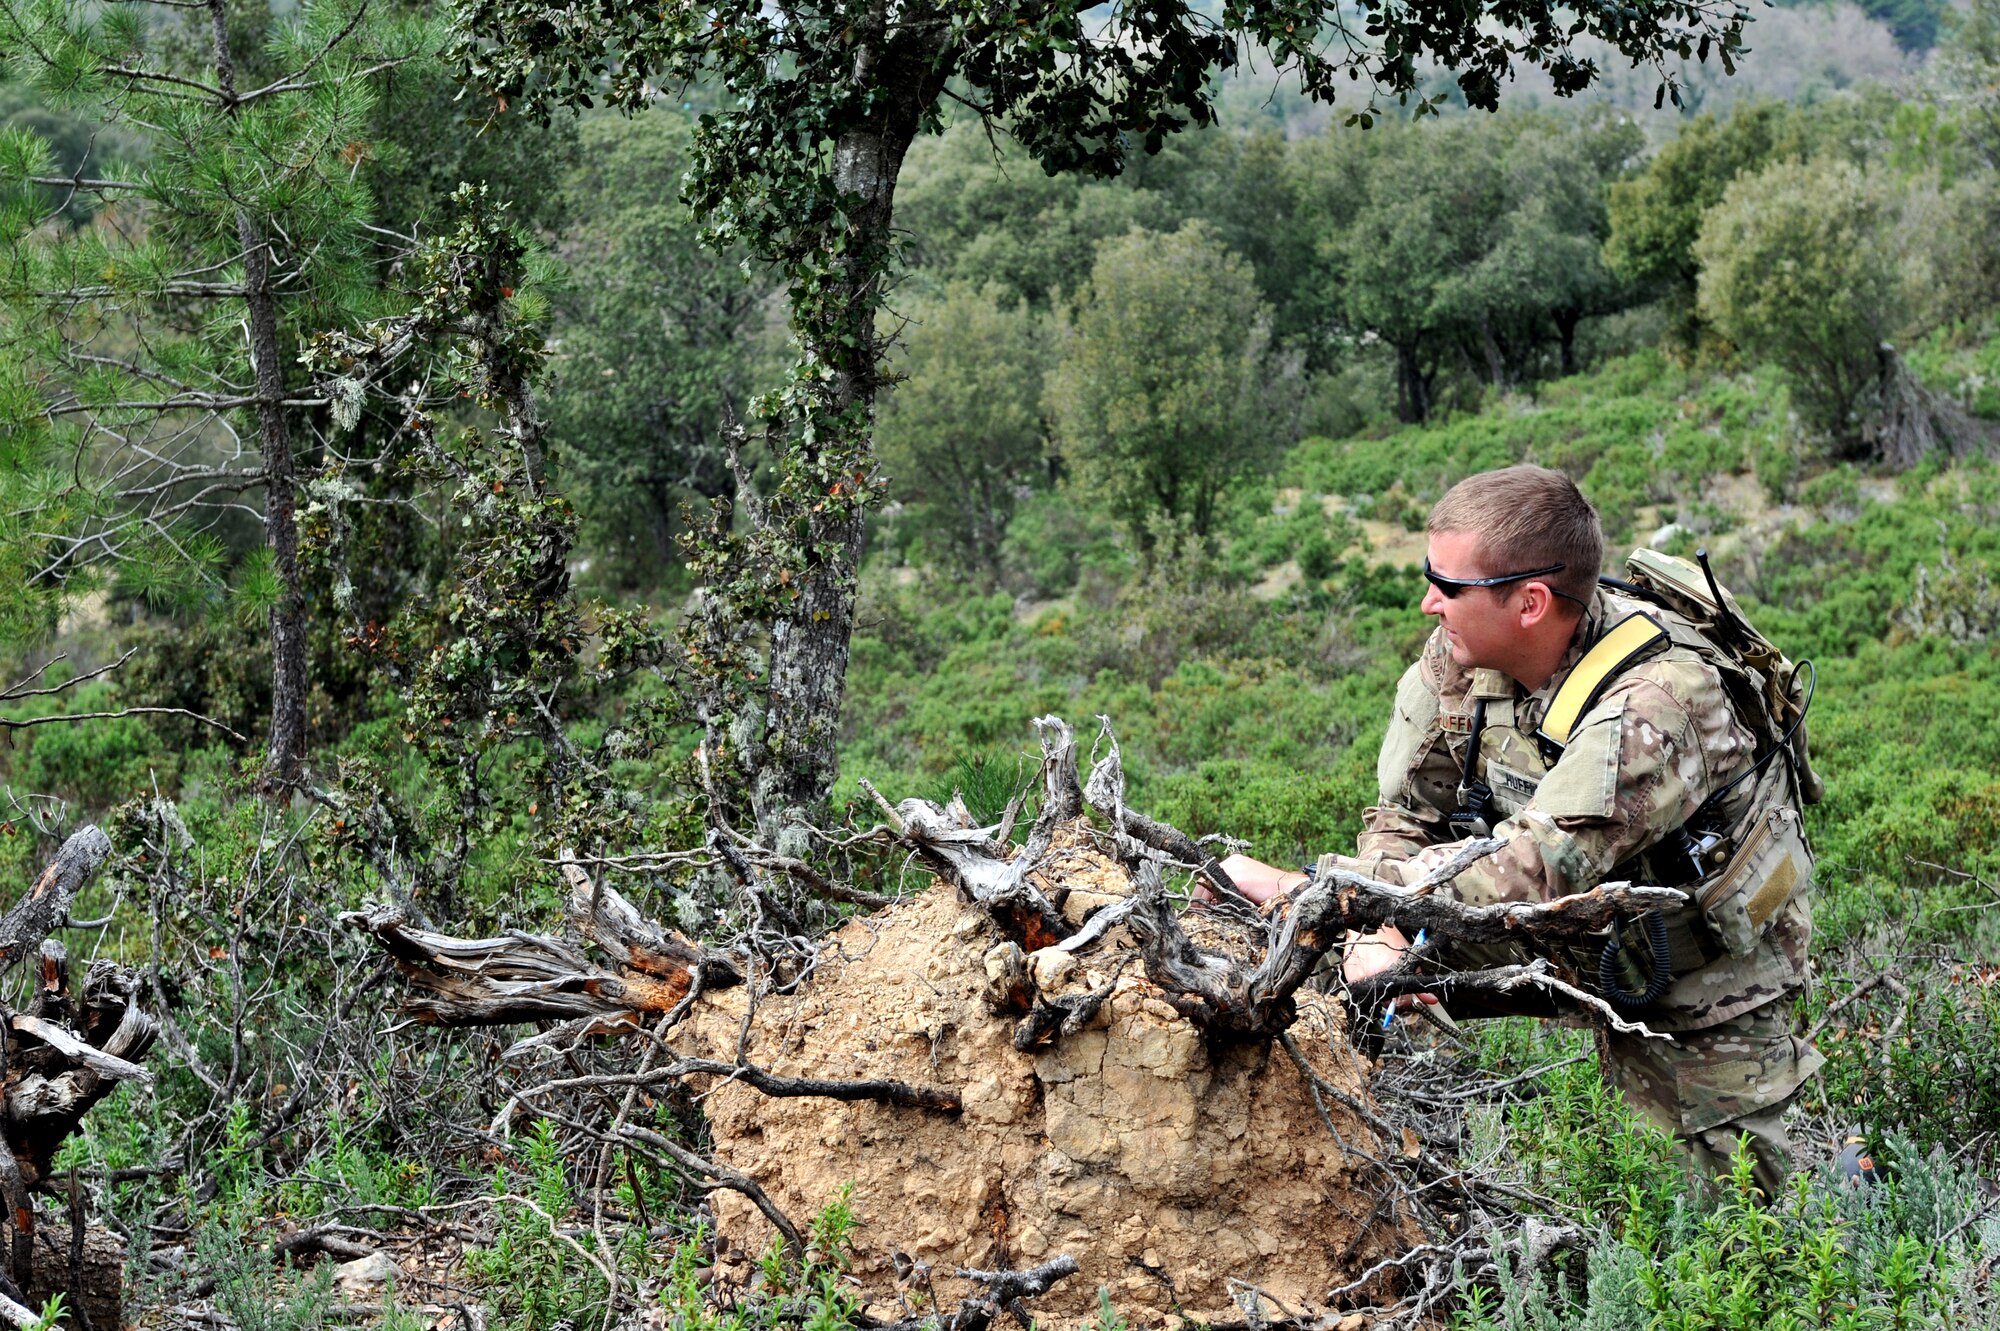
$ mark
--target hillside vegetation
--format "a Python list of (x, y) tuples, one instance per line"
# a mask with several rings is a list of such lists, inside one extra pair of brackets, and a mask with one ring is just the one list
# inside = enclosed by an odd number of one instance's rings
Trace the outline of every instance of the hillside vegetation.
[[(534, 127), (500, 101), (466, 122), (428, 17), (350, 28), (402, 62), (389, 83), (362, 57), (295, 90), (277, 77), (330, 41), (329, 19), (233, 11), (245, 72), (298, 99), (262, 118), (138, 117), (16, 60), (1, 91), (0, 626), (11, 687), (0, 699), (0, 866), (25, 885), (77, 825), (104, 825), (116, 853), (75, 914), (99, 919), (71, 950), (137, 966), (165, 1026), (151, 1086), (129, 1085), (86, 1119), (57, 1166), (129, 1247), (128, 1306), (174, 1322), (294, 1331), (331, 1324), (332, 1253), (394, 1246), (405, 1274), (352, 1300), (394, 1331), (447, 1324), (525, 1331), (852, 1325), (842, 1195), (738, 1292), (719, 1293), (702, 1101), (686, 1091), (576, 1092), (572, 1117), (522, 1108), (531, 1080), (630, 1073), (641, 1051), (584, 1038), (539, 1066), (502, 1061), (510, 1035), (403, 1027), (392, 968), (341, 913), (390, 899), (465, 937), (560, 929), (568, 890), (555, 862), (582, 850), (652, 917), (709, 942), (821, 933), (929, 880), (878, 840), (876, 792), (962, 801), (980, 825), (1035, 811), (1037, 717), (1106, 718), (1122, 748), (1129, 806), (1284, 866), (1353, 844), (1397, 679), (1430, 630), (1419, 608), (1425, 513), (1456, 479), (1524, 459), (1565, 470), (1600, 508), (1613, 549), (1706, 550), (1759, 629), (1813, 670), (1815, 980), (1796, 1012), (1829, 1060), (1803, 1097), (1795, 1191), (1760, 1207), (1747, 1177), (1703, 1188), (1602, 1081), (1588, 1032), (1505, 1019), (1450, 1037), (1406, 1019), (1382, 1034), (1380, 1084), (1467, 1088), (1426, 1108), (1430, 1148), (1566, 1239), (1554, 1259), (1517, 1276), (1509, 1235), (1424, 1323), (1460, 1331), (1948, 1327), (2000, 1322), (2000, 461), (2000, 10), (1883, 0), (1860, 10), (1784, 9), (1786, 31), (1860, 24), (1868, 61), (1912, 81), (1854, 88), (1847, 67), (1762, 85), (1652, 120), (1620, 103), (1317, 124), (1288, 89), (1251, 99), (1247, 71), (1221, 87), (1225, 124), (1171, 136), (1113, 180), (1047, 173), (968, 113), (915, 145), (898, 188), (896, 278), (877, 317), (895, 383), (875, 408), (873, 471), (800, 478), (762, 444), (776, 407), (805, 280), (679, 202), (719, 92), (702, 84), (634, 119), (596, 111)], [(758, 813), (731, 761), (772, 738), (715, 717), (768, 668), (770, 630), (701, 636), (727, 595), (780, 614), (816, 566), (773, 543), (753, 577), (718, 551), (756, 531), (759, 494), (815, 514), (845, 492), (866, 520), (831, 799), (777, 847), (799, 873), (752, 893), (737, 858)], [(190, 305), (254, 208), (307, 257), (267, 311), (290, 381), (296, 476), (280, 481), (234, 382), (261, 365), (238, 324)], [(299, 630), (303, 767), (274, 775), (282, 624)], [(253, 149), (298, 166), (249, 200), (229, 173)], [(1853, 1134), (1881, 1166), (1875, 1187), (1842, 1184), (1831, 1162)], [(149, 180), (143, 199), (87, 198), (81, 182), (117, 168)], [(612, 1112), (672, 1146), (640, 1149), (597, 1130)], [(272, 534), (280, 489), (298, 509), (292, 556)], [(146, 40), (193, 41), (166, 19)]]

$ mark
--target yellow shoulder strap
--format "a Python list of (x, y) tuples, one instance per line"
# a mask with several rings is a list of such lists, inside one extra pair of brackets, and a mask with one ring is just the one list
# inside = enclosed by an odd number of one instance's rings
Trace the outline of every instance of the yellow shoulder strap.
[(1590, 708), (1607, 685), (1628, 666), (1670, 639), (1666, 628), (1644, 612), (1634, 612), (1602, 635), (1573, 669), (1550, 702), (1537, 737), (1560, 748), (1568, 744), (1580, 719)]

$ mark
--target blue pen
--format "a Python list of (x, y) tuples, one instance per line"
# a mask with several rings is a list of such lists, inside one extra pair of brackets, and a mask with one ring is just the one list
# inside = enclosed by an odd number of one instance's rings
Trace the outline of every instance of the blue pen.
[[(1395, 1005), (1392, 1001), (1385, 1013), (1382, 1023), (1382, 1030), (1388, 1030), (1393, 1023), (1396, 1013)], [(1426, 940), (1428, 930), (1421, 927), (1412, 947), (1421, 947)]]

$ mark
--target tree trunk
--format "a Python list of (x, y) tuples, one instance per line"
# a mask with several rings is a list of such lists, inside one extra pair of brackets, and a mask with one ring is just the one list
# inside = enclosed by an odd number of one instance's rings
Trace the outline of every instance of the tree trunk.
[(817, 426), (832, 445), (807, 444), (795, 464), (829, 483), (831, 501), (807, 515), (808, 567), (796, 602), (773, 622), (762, 761), (752, 775), (750, 797), (761, 841), (776, 848), (787, 832), (819, 814), (837, 776), (839, 719), (856, 605), (856, 577), (866, 531), (859, 486), (872, 475), (872, 426), (884, 347), (873, 322), (891, 252), (894, 193), (902, 162), (947, 71), (928, 37), (889, 33), (885, 8), (875, 4), (859, 20), (853, 83), (874, 93), (865, 112), (838, 135), (834, 155), (834, 185), (850, 204), (831, 223), (844, 229), (835, 302), (843, 314), (822, 332), (802, 331), (806, 354), (832, 371), (826, 406), (831, 420)]
[[(265, 485), (265, 536), (281, 591), (269, 614), (273, 667), (272, 708), (263, 781), (273, 791), (297, 779), (306, 749), (306, 707), (309, 684), (305, 599), (299, 570), (294, 467), (285, 404), (286, 390), (276, 299), (271, 286), (269, 243), (255, 218), (239, 208), (235, 221), (238, 243), (243, 252), (245, 301), (255, 391), (257, 428)], [(217, 85), (230, 100), (223, 109), (233, 117), (236, 109), (233, 58), (227, 45), (227, 8), (225, 0), (208, 0)]]
[(1569, 310), (1554, 311), (1553, 316), (1559, 339), (1560, 373), (1566, 377), (1579, 373), (1575, 349), (1576, 333), (1581, 317), (1581, 312)]
[(275, 298), (270, 289), (270, 250), (247, 211), (237, 215), (238, 242), (244, 247), (246, 297), (257, 402), (258, 430), (265, 482), (265, 536), (281, 591), (269, 612), (273, 667), (272, 711), (263, 780), (274, 789), (297, 780), (306, 750), (306, 711), (309, 683), (306, 606), (299, 565), (294, 466), (284, 401), (285, 390)]
[[(64, 1299), (64, 1314), (56, 1324), (84, 1331), (119, 1331), (123, 1326), (122, 1278), (127, 1255), (125, 1240), (105, 1227), (84, 1223), (79, 1234), (70, 1227), (76, 1212), (65, 1214), (60, 1202), (57, 1209), (44, 1209), (37, 1215), (30, 1280), (24, 1291), (27, 1305), (38, 1312), (51, 1299), (59, 1295)], [(12, 1240), (12, 1226), (0, 1226), (0, 1233)]]
[(1858, 396), (1862, 405), (1856, 409), (1861, 440), (1859, 452), (1900, 472), (1933, 454), (1957, 455), (1992, 443), (1994, 431), (1972, 417), (1948, 396), (1933, 392), (1918, 381), (1892, 344), (1882, 343), (1877, 350), (1877, 381)]
[(1418, 363), (1417, 350), (1415, 343), (1397, 344), (1398, 419), (1407, 424), (1423, 424), (1430, 414), (1428, 382)]

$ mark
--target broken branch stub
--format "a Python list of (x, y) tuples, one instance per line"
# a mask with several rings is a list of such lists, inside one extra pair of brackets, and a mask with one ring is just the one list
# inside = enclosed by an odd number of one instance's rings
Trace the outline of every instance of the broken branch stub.
[[(141, 981), (135, 972), (107, 961), (93, 961), (86, 969), (80, 991), (73, 991), (67, 951), (49, 934), (66, 926), (75, 900), (111, 853), (111, 841), (98, 827), (85, 826), (69, 837), (24, 897), (0, 919), (0, 966), (35, 954), (38, 964), (26, 1012), (0, 1007), (0, 1193), (5, 1200), (6, 1291), (37, 1305), (72, 1288), (69, 1253), (51, 1261), (58, 1249), (36, 1238), (35, 1193), (52, 1191), (51, 1162), (86, 1114), (124, 1081), (151, 1082), (142, 1062), (158, 1034), (158, 1024), (138, 1006)], [(120, 1319), (122, 1248), (101, 1231), (87, 1227), (73, 1238), (93, 1278), (86, 1290), (87, 1309), (97, 1325), (117, 1325)], [(0, 1320), (15, 1321), (19, 1300), (0, 1298)], [(96, 1260), (107, 1241), (116, 1253), (110, 1261)], [(72, 1223), (81, 1226), (80, 1210), (71, 1209)]]
[(548, 1021), (572, 1023), (575, 1035), (638, 1029), (640, 1016), (669, 1013), (684, 1002), (697, 981), (708, 991), (741, 983), (742, 972), (728, 956), (704, 949), (644, 916), (610, 886), (595, 883), (580, 864), (565, 859), (560, 867), (571, 888), (569, 915), (575, 930), (610, 957), (610, 966), (600, 965), (579, 949), (554, 938), (514, 930), (495, 938), (461, 939), (414, 926), (396, 903), (341, 915), (342, 922), (374, 936), (412, 986), (402, 1009), (421, 1023), (445, 1026), (484, 1026)]
[(23, 899), (0, 919), (0, 966), (8, 965), (36, 948), (42, 939), (66, 922), (75, 898), (112, 850), (109, 838), (102, 830), (90, 824), (74, 832), (65, 842)]
[(1057, 832), (1082, 813), (1083, 795), (1078, 779), (1074, 735), (1066, 724), (1053, 716), (1036, 719), (1043, 750), (1043, 799), (1022, 849), (1010, 858), (1005, 847), (985, 830), (971, 827), (930, 801), (910, 798), (895, 806), (896, 836), (915, 851), (941, 877), (954, 884), (1028, 953), (1058, 944), (1074, 933), (1074, 927), (1062, 914), (1059, 901), (1051, 901), (1030, 881), (1029, 874), (1046, 860)]

